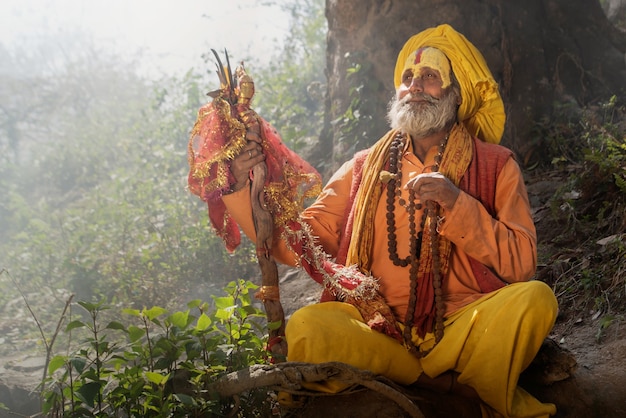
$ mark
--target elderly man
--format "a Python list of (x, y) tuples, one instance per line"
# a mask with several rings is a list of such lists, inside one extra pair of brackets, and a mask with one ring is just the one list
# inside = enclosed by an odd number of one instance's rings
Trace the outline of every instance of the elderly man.
[[(446, 24), (421, 32), (410, 39), (399, 54), (394, 75), (396, 93), (389, 106), (388, 118), (392, 129), (371, 148), (359, 153), (335, 173), (315, 202), (301, 216), (324, 251), (341, 265), (353, 266), (378, 280), (379, 311), (389, 310), (395, 323), (389, 328), (376, 326), (364, 304), (333, 301), (300, 308), (288, 321), (286, 333), (290, 361), (319, 362), (340, 361), (387, 376), (397, 382), (480, 398), (484, 416), (527, 417), (546, 417), (557, 413), (554, 404), (543, 404), (517, 385), (520, 374), (531, 362), (554, 323), (558, 304), (549, 286), (531, 279), (536, 269), (536, 236), (522, 174), (511, 152), (498, 144), (504, 127), (503, 103), (482, 55), (468, 40)], [(254, 237), (247, 191), (249, 169), (265, 158), (261, 145), (251, 140), (231, 163), (232, 192), (222, 199), (227, 210), (247, 234)], [(292, 246), (278, 240), (273, 250), (277, 260), (294, 265), (299, 263)], [(340, 390), (332, 381), (323, 390)]]

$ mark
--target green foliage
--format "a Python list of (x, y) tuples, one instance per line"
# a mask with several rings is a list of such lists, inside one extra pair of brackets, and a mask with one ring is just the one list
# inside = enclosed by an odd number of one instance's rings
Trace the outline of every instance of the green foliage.
[(581, 146), (577, 143), (573, 143), (572, 138), (579, 137), (582, 127), (579, 122), (581, 117), (577, 104), (570, 102), (563, 103), (553, 103), (554, 113), (553, 117), (547, 116), (535, 122), (530, 132), (529, 145), (523, 157), (523, 164), (530, 169), (538, 168), (557, 167), (581, 161)]
[(594, 119), (589, 115), (581, 119), (582, 130), (580, 138), (582, 157), (582, 171), (574, 175), (573, 186), (581, 195), (576, 205), (577, 217), (594, 223), (595, 230), (607, 235), (622, 232), (626, 229), (626, 219), (624, 215), (626, 208), (626, 138), (623, 127), (618, 126), (615, 122), (616, 113), (624, 114), (624, 108), (617, 105), (617, 100), (614, 95), (607, 103), (602, 103), (596, 111)]
[(232, 399), (219, 399), (207, 391), (208, 386), (224, 374), (266, 361), (265, 346), (268, 337), (264, 332), (265, 314), (252, 304), (251, 291), (257, 288), (253, 283), (240, 280), (227, 284), (225, 296), (214, 296), (214, 310), (210, 310), (209, 304), (200, 300), (189, 301), (187, 310), (172, 312), (158, 306), (140, 309), (129, 308), (121, 310), (130, 320), (130, 324), (115, 321), (101, 322), (102, 312), (111, 308), (103, 303), (78, 302), (86, 314), (86, 320), (73, 320), (66, 326), (66, 333), (82, 332), (86, 336), (76, 351), (68, 355), (56, 355), (49, 363), (44, 396), (45, 401), (43, 411), (47, 416), (74, 417), (140, 416), (145, 417), (221, 416), (229, 413), (238, 417), (265, 416), (271, 405), (264, 390), (240, 395), (248, 402), (237, 403)]
[[(6, 111), (0, 115), (0, 151), (0, 180), (0, 231), (0, 265), (14, 275), (28, 294), (45, 288), (66, 290), (84, 300), (111, 300), (113, 304), (142, 302), (172, 308), (200, 289), (205, 295), (234, 279), (258, 276), (253, 244), (246, 240), (234, 255), (228, 254), (208, 223), (206, 205), (186, 190), (188, 135), (200, 106), (206, 101), (205, 90), (216, 80), (208, 80), (192, 71), (179, 78), (166, 78), (152, 83), (132, 73), (123, 59), (83, 45), (84, 53), (54, 56), (52, 48), (44, 48), (46, 57), (7, 56), (0, 104)], [(290, 35), (268, 68), (249, 69), (257, 82), (259, 112), (274, 124), (292, 149), (302, 149), (321, 130), (322, 104), (319, 93), (324, 86), (325, 38), (326, 26), (323, 0), (286, 4), (293, 18)], [(18, 296), (9, 284), (1, 281), (0, 301), (3, 305)]]
[[(236, 278), (250, 278), (258, 275), (253, 244), (246, 240), (234, 255), (227, 254), (208, 222), (206, 205), (186, 190), (188, 136), (200, 106), (206, 101), (205, 90), (216, 81), (211, 70), (211, 81), (192, 71), (179, 78), (164, 78), (155, 82), (144, 80), (129, 70), (124, 60), (101, 51), (90, 51), (91, 45), (82, 45), (81, 53), (56, 56), (53, 48), (42, 48), (46, 55), (32, 58), (19, 51), (7, 56), (0, 105), (5, 111), (0, 116), (0, 150), (8, 151), (0, 153), (0, 231), (0, 265), (14, 275), (28, 294), (43, 288), (66, 289), (82, 300), (111, 300), (113, 304), (142, 302), (171, 308), (184, 302), (188, 294), (202, 289), (206, 295)], [(302, 149), (321, 130), (326, 28), (323, 0), (284, 4), (291, 13), (290, 34), (267, 68), (249, 69), (257, 83), (259, 112), (275, 125), (291, 148)], [(0, 301), (5, 303), (17, 296), (12, 288), (1, 283)]]
[(611, 315), (605, 315), (600, 321), (599, 327), (597, 332), (596, 335), (596, 341), (599, 343), (605, 330), (616, 320), (615, 316)]
[(283, 39), (284, 47), (271, 60), (267, 68), (254, 68), (254, 61), (250, 62), (249, 72), (255, 81), (257, 93), (253, 105), (259, 114), (269, 121), (278, 131), (286, 145), (297, 152), (302, 152), (313, 140), (317, 140), (323, 124), (324, 99), (326, 83), (324, 73), (326, 57), (326, 38), (327, 24), (324, 13), (325, 5), (324, 0), (308, 0), (300, 2), (287, 3), (282, 6), (291, 14), (287, 39)]
[[(545, 144), (554, 144), (547, 147), (545, 154), (556, 168), (565, 170), (570, 173), (552, 202), (553, 214), (564, 221), (569, 228), (583, 227), (591, 222), (596, 233), (607, 234), (619, 233), (625, 227), (623, 214), (626, 206), (626, 141), (623, 124), (625, 108), (619, 105), (614, 95), (608, 102), (582, 112), (573, 116), (570, 111), (564, 113), (563, 121), (555, 123), (549, 131), (545, 131)], [(580, 230), (571, 232), (587, 235), (590, 231)]]
[[(2, 56), (5, 70), (0, 76), (0, 187), (3, 193), (0, 202), (0, 268), (15, 276), (15, 283), (0, 274), (0, 315), (19, 331), (19, 339), (8, 335), (0, 350), (42, 350), (34, 342), (44, 335), (56, 335), (54, 315), (74, 293), (88, 316), (69, 325), (68, 335), (88, 334), (82, 346), (71, 355), (51, 359), (58, 390), (50, 392), (49, 409), (63, 404), (76, 416), (105, 413), (98, 408), (124, 409), (125, 396), (141, 394), (172, 381), (167, 374), (189, 369), (198, 388), (220, 373), (246, 366), (263, 357), (257, 310), (250, 304), (247, 285), (228, 289), (237, 295), (212, 300), (217, 312), (209, 314), (204, 303), (179, 311), (190, 296), (204, 300), (233, 280), (246, 280), (259, 276), (253, 242), (244, 239), (236, 254), (228, 254), (208, 222), (206, 205), (187, 191), (187, 141), (199, 107), (205, 103), (207, 86), (215, 83), (211, 62), (211, 81), (193, 71), (182, 76), (150, 81), (135, 75), (132, 63), (77, 41), (69, 54), (46, 45), (42, 56), (28, 56), (28, 50)], [(257, 82), (259, 112), (276, 126), (292, 149), (302, 149), (321, 129), (326, 31), (323, 0), (313, 0), (285, 5), (293, 12), (292, 33), (269, 67), (250, 71)], [(177, 405), (193, 405), (201, 412), (218, 405), (223, 411), (230, 408), (210, 399), (176, 393)], [(166, 402), (147, 393), (140, 401), (145, 412), (152, 414)], [(137, 324), (121, 325), (115, 312), (124, 305)], [(38, 329), (31, 322), (19, 296), (22, 292), (32, 316), (38, 315)], [(192, 363), (201, 357), (207, 370), (199, 374)], [(145, 360), (145, 370), (130, 364)], [(118, 404), (104, 395), (118, 394)], [(252, 399), (266, 393), (245, 395)]]
[(611, 185), (610, 195), (605, 197), (609, 199), (623, 197), (626, 193), (626, 137), (613, 122), (614, 115), (616, 111), (617, 99), (614, 95), (608, 103), (602, 104), (603, 115), (603, 119), (608, 121), (607, 124), (596, 129), (589, 128), (584, 137), (589, 145), (585, 150), (585, 160), (588, 164), (587, 170), (593, 174), (590, 182), (588, 178), (582, 179), (582, 187), (588, 186), (595, 187), (591, 184), (586, 184), (585, 181), (589, 183), (596, 183), (595, 180), (601, 179), (605, 182)]
[[(624, 129), (626, 118), (625, 109), (614, 96), (606, 102), (574, 114), (570, 110), (561, 125), (568, 129), (550, 128), (559, 135), (545, 140), (555, 145), (550, 148), (552, 162), (558, 171), (566, 173), (561, 186), (550, 202), (553, 220), (557, 223), (543, 240), (559, 247), (549, 269), (552, 276), (544, 279), (552, 283), (558, 295), (568, 295), (561, 299), (562, 309), (571, 308), (578, 312), (589, 310), (599, 313), (604, 312), (606, 319), (626, 308), (626, 271), (624, 267), (626, 260), (626, 140)], [(597, 338), (612, 321), (602, 321)], [(568, 248), (575, 243), (577, 248)], [(554, 168), (548, 174), (556, 172)]]

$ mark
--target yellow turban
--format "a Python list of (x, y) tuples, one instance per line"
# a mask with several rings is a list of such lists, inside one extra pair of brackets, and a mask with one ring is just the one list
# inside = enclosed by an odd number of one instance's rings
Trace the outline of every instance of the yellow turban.
[(459, 120), (463, 122), (471, 134), (487, 142), (494, 143), (499, 143), (503, 134), (506, 117), (502, 100), (496, 83), (481, 53), (461, 34), (455, 31), (450, 25), (445, 24), (433, 28), (427, 29), (410, 38), (405, 44), (398, 56), (394, 74), (394, 82), (396, 89), (401, 83), (401, 77), (407, 58), (419, 48), (428, 46), (439, 49), (447, 56), (451, 63), (452, 69), (460, 85), (462, 101), (458, 111)]

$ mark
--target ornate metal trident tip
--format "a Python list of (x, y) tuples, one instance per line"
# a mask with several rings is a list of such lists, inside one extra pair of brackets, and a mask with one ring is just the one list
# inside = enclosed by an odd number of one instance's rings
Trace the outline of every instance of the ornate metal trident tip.
[(209, 92), (207, 95), (213, 98), (219, 97), (220, 95), (230, 102), (231, 104), (235, 104), (236, 98), (237, 81), (233, 74), (230, 64), (228, 53), (226, 49), (224, 49), (224, 53), (226, 62), (226, 65), (223, 64), (217, 52), (213, 49), (211, 49), (215, 57), (217, 70), (216, 72), (220, 81), (220, 89)]

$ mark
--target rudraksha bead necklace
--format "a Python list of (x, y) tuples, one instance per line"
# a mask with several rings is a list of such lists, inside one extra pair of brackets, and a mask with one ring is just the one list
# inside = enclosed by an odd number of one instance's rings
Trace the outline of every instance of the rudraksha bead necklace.
[[(387, 197), (386, 212), (388, 239), (388, 250), (390, 259), (395, 265), (403, 267), (410, 266), (409, 272), (410, 282), (410, 297), (404, 325), (404, 339), (411, 353), (421, 358), (431, 351), (420, 351), (414, 344), (412, 340), (412, 330), (417, 300), (418, 274), (423, 232), (427, 217), (431, 216), (430, 229), (433, 272), (433, 285), (435, 297), (435, 345), (443, 338), (443, 319), (445, 312), (442, 288), (441, 265), (439, 251), (439, 239), (437, 231), (437, 221), (439, 213), (439, 206), (434, 202), (428, 201), (422, 214), (419, 232), (415, 220), (415, 212), (422, 209), (422, 204), (416, 202), (415, 191), (411, 189), (408, 190), (408, 202), (401, 197), (402, 179), (402, 154), (405, 147), (407, 134), (397, 133), (390, 146), (389, 165), (389, 171), (392, 175), (387, 185)], [(395, 210), (395, 202), (396, 198), (399, 205), (405, 208), (408, 214), (409, 228), (409, 255), (403, 258), (399, 257), (397, 250), (398, 245), (396, 233)], [(432, 171), (438, 171), (447, 142), (448, 134), (439, 146), (438, 153), (435, 157), (435, 164)]]

